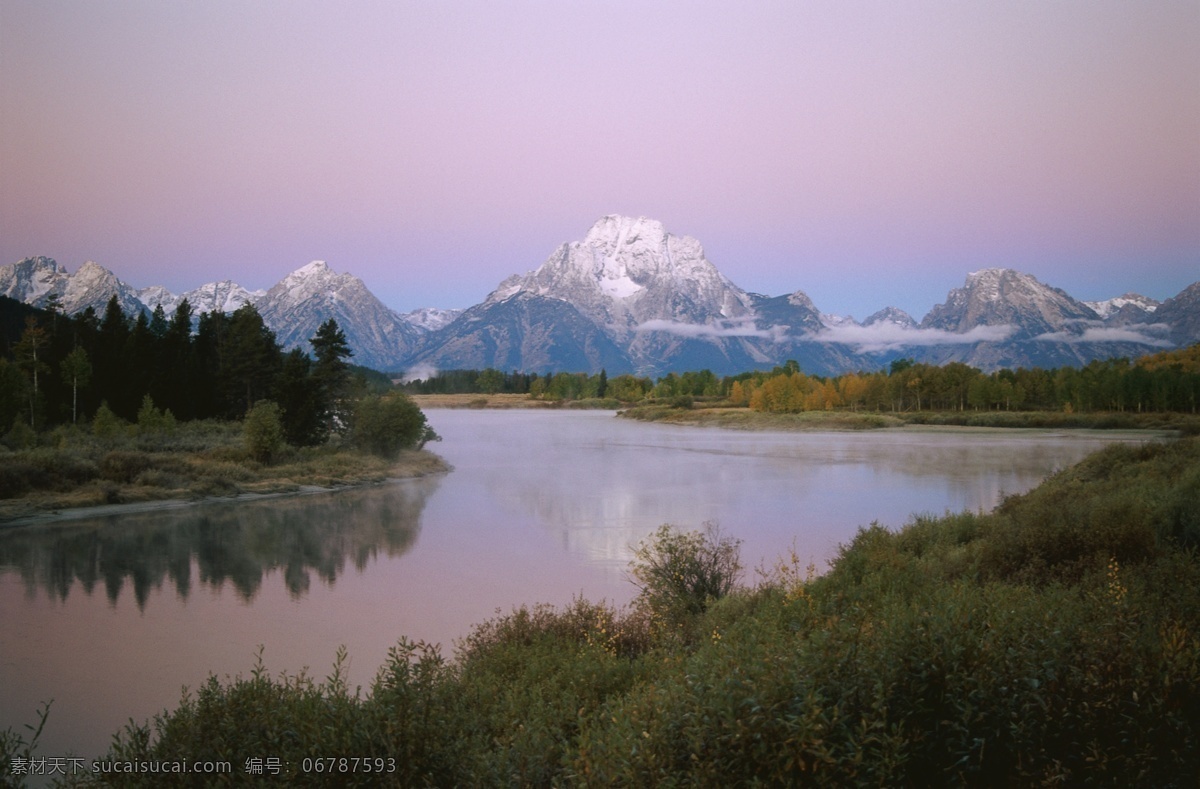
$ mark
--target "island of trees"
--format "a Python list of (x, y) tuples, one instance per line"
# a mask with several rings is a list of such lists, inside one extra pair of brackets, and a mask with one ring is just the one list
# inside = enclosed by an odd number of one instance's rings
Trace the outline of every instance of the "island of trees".
[[(331, 484), (380, 480), (392, 473), (416, 473), (441, 467), (426, 457), (407, 471), (393, 471), (396, 458), (437, 438), (420, 410), (382, 374), (350, 365), (352, 353), (337, 322), (325, 321), (310, 340), (312, 355), (300, 349), (283, 350), (252, 304), (227, 314), (216, 311), (195, 316), (186, 299), (169, 317), (161, 309), (128, 317), (113, 297), (101, 317), (90, 309), (68, 317), (53, 307), (41, 312), (4, 298), (0, 315), (0, 451), (8, 451), (0, 466), (0, 500), (24, 497), (40, 508), (293, 489), (302, 484)], [(27, 514), (27, 508), (0, 508), (0, 517)]]

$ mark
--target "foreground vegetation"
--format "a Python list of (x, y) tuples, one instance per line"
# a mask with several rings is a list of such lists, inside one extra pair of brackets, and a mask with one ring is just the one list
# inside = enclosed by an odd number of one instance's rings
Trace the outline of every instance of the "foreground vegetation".
[[(918, 517), (896, 533), (874, 525), (862, 528), (820, 577), (792, 557), (740, 585), (736, 541), (716, 532), (688, 533), (665, 527), (642, 544), (630, 574), (642, 592), (628, 610), (580, 600), (562, 609), (523, 607), (477, 626), (449, 659), (429, 645), (401, 640), (366, 694), (346, 686), (340, 657), (329, 677), (272, 676), (262, 666), (250, 676), (225, 682), (212, 678), (151, 724), (130, 726), (116, 736), (108, 759), (228, 759), (240, 770), (246, 759), (270, 755), (290, 764), (289, 785), (364, 785), (826, 785), (1047, 785), (1196, 786), (1200, 767), (1200, 438), (1139, 446), (1113, 445), (988, 513)], [(312, 755), (394, 757), (390, 773), (300, 772), (300, 764)], [(5, 748), (19, 755), (27, 745), (9, 731)], [(119, 783), (137, 787), (139, 775)]]

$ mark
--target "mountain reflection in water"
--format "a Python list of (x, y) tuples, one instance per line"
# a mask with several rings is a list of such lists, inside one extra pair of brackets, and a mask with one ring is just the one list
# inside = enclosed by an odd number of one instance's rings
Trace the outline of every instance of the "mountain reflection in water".
[(77, 580), (87, 596), (102, 584), (110, 604), (115, 605), (128, 579), (139, 610), (143, 610), (152, 591), (169, 579), (179, 597), (185, 600), (195, 583), (221, 589), (228, 582), (244, 602), (253, 601), (267, 573), (280, 568), (290, 596), (298, 599), (310, 589), (313, 574), (331, 586), (350, 562), (360, 572), (381, 552), (390, 557), (402, 555), (415, 544), (426, 499), (439, 486), (439, 476), (393, 484), (340, 491), (332, 494), (273, 497), (255, 501), (208, 502), (167, 512), (160, 510), (104, 516), (52, 526), (42, 525), (11, 530), (0, 541), (0, 565), (17, 569), (30, 596), (40, 587), (54, 599), (66, 600)]

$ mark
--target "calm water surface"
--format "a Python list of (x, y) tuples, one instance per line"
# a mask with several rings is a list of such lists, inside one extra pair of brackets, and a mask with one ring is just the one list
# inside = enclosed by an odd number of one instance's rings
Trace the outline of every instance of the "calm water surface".
[(195, 687), (207, 677), (249, 673), (260, 646), (267, 670), (327, 675), (339, 644), (349, 651), (351, 683), (367, 686), (399, 635), (443, 644), (446, 654), (471, 625), (522, 603), (566, 603), (577, 595), (624, 604), (635, 592), (623, 575), (633, 545), (663, 522), (694, 529), (711, 520), (743, 541), (743, 563), (750, 569), (771, 564), (791, 547), (821, 567), (859, 526), (875, 521), (898, 528), (914, 513), (990, 509), (1007, 493), (1021, 492), (1107, 442), (1145, 438), (1107, 433), (900, 431), (857, 433), (752, 433), (625, 422), (607, 412), (431, 411), (427, 414), (444, 441), (431, 447), (456, 467), (450, 475), (349, 491), (249, 502), (221, 502), (170, 510), (0, 530), (0, 729), (32, 722), (41, 701), (55, 699), (39, 753), (46, 756), (102, 754), (113, 732), (132, 717), (140, 722), (177, 703), (183, 686)]

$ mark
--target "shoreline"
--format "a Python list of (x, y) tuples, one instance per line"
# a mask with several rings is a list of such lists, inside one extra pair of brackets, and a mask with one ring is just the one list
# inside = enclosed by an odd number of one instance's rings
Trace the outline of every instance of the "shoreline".
[(172, 510), (215, 503), (235, 503), (336, 492), (343, 490), (384, 485), (395, 482), (448, 473), (454, 468), (437, 454), (426, 450), (415, 450), (420, 454), (419, 463), (414, 464), (411, 457), (399, 460), (389, 471), (401, 472), (379, 478), (361, 479), (326, 485), (296, 483), (285, 479), (256, 481), (253, 485), (262, 487), (276, 485), (275, 489), (260, 490), (243, 490), (223, 495), (206, 495), (187, 498), (171, 496), (113, 503), (57, 507), (51, 506), (41, 507), (25, 498), (7, 499), (0, 503), (0, 532), (10, 529), (56, 524), (89, 518), (147, 512)]
[(1082, 415), (1066, 415), (1048, 412), (917, 412), (904, 414), (840, 411), (810, 411), (795, 413), (756, 412), (746, 408), (720, 407), (683, 409), (665, 405), (644, 405), (622, 410), (618, 416), (636, 421), (664, 423), (692, 427), (713, 427), (747, 431), (779, 431), (783, 432), (893, 430), (1016, 431), (1062, 431), (1067, 434), (1078, 431), (1147, 433), (1170, 437), (1200, 433), (1200, 418), (1193, 415), (1168, 413), (1137, 414), (1108, 412)]

